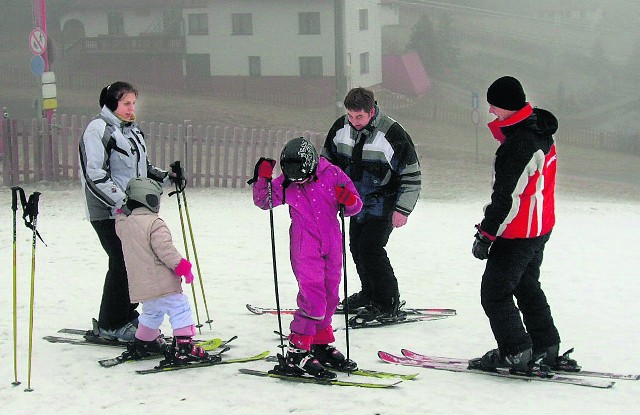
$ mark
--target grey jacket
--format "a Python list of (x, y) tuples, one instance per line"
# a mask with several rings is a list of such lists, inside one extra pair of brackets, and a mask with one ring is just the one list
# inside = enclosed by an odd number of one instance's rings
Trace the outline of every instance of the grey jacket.
[(86, 216), (91, 221), (109, 219), (114, 219), (115, 210), (121, 207), (125, 196), (124, 192), (130, 179), (137, 177), (148, 177), (164, 184), (169, 184), (168, 173), (153, 166), (149, 163), (144, 135), (135, 122), (124, 122), (117, 118), (115, 114), (105, 106), (99, 115), (88, 124), (79, 143), (80, 175), (86, 202)]
[(355, 130), (348, 121), (348, 116), (341, 117), (336, 120), (327, 135), (322, 153), (329, 161), (344, 170), (353, 182), (364, 204), (362, 209), (355, 218), (359, 223), (370, 217), (381, 217), (391, 215), (393, 211), (397, 211), (408, 217), (413, 210), (421, 193), (421, 170), (414, 145), (409, 135), (399, 123), (382, 113), (376, 108), (376, 115), (362, 131)]

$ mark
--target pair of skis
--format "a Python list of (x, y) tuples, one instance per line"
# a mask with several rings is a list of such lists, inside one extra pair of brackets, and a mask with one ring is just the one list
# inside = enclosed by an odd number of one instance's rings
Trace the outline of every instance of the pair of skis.
[[(125, 348), (132, 343), (130, 343), (114, 340), (106, 339), (92, 334), (91, 330), (86, 330), (67, 328), (63, 328), (58, 331), (59, 334), (75, 335), (73, 336), (49, 335), (42, 338), (51, 343), (58, 343), (78, 345), (101, 346), (105, 346), (121, 348)], [(212, 342), (217, 340), (222, 344), (222, 339), (209, 339), (196, 342), (205, 348), (207, 342)], [(171, 337), (165, 337), (166, 342), (171, 342)], [(209, 349), (213, 350), (215, 347), (208, 345)], [(227, 342), (232, 340), (233, 338), (227, 341)]]
[[(290, 382), (311, 383), (326, 385), (345, 386), (368, 388), (385, 389), (392, 388), (407, 380), (414, 380), (418, 375), (417, 373), (407, 374), (380, 371), (364, 369), (359, 369), (351, 371), (345, 371), (331, 367), (330, 370), (338, 373), (340, 377), (335, 379), (323, 379), (304, 374), (302, 375), (292, 375), (278, 372), (274, 370), (265, 371), (243, 368), (238, 370), (241, 373), (255, 376), (275, 378)], [(368, 381), (352, 380), (350, 376), (365, 377), (372, 378)], [(269, 356), (266, 360), (270, 362), (278, 362), (278, 356)], [(346, 378), (339, 374), (348, 374)]]
[[(456, 315), (456, 310), (447, 308), (401, 308), (407, 315), (400, 318), (392, 318), (381, 320), (375, 320), (367, 322), (355, 324), (350, 324), (349, 328), (355, 329), (379, 327), (402, 324), (413, 323), (423, 321), (439, 320)], [(250, 304), (246, 304), (246, 308), (255, 315), (263, 315), (268, 314), (273, 315), (278, 313), (278, 310), (274, 308), (267, 308), (255, 306)], [(297, 309), (293, 308), (280, 308), (280, 314), (291, 315), (295, 313)], [(340, 330), (345, 328), (340, 328)]]
[[(408, 315), (425, 315), (448, 316), (452, 316), (456, 315), (456, 310), (447, 308), (405, 308), (404, 306), (405, 302), (402, 300), (400, 309)], [(249, 304), (246, 304), (246, 307), (251, 313), (259, 315), (266, 314), (277, 314), (277, 309), (261, 307)], [(280, 310), (281, 314), (294, 314), (297, 309), (295, 308), (281, 308)], [(344, 314), (344, 309), (339, 306), (336, 310), (336, 314)]]
[[(265, 351), (256, 355), (236, 358), (231, 358), (222, 360), (219, 356), (230, 349), (229, 343), (238, 338), (234, 336), (224, 342), (218, 338), (202, 340), (197, 340), (196, 343), (208, 351), (217, 351), (211, 361), (200, 362), (177, 366), (171, 365), (140, 370), (136, 370), (136, 374), (147, 374), (205, 367), (224, 364), (241, 363), (264, 359), (269, 355), (269, 351)], [(78, 345), (103, 346), (125, 348), (132, 344), (129, 343), (105, 339), (92, 335), (91, 331), (65, 328), (58, 331), (59, 334), (78, 335), (83, 337), (61, 336), (45, 336), (43, 339), (53, 343), (60, 343)], [(144, 359), (135, 359), (129, 350), (125, 350), (121, 355), (108, 359), (103, 359), (98, 362), (102, 367), (111, 367), (128, 362), (143, 360), (157, 359), (164, 356), (154, 355)], [(166, 338), (170, 342), (171, 338)]]
[[(401, 349), (401, 355), (396, 355), (383, 351), (378, 352), (379, 358), (385, 362), (407, 366), (467, 373), (474, 373), (506, 378), (552, 382), (607, 389), (613, 387), (615, 383), (612, 379), (617, 380), (640, 380), (640, 375), (625, 374), (608, 372), (588, 371), (581, 370), (577, 372), (535, 372), (528, 375), (511, 373), (506, 369), (499, 369), (494, 372), (489, 372), (480, 370), (468, 369), (468, 359), (454, 358), (426, 355), (414, 352), (407, 349)], [(607, 380), (593, 378), (606, 378)]]
[[(165, 357), (161, 354), (151, 354), (142, 358), (136, 356), (132, 351), (128, 349), (121, 354), (121, 355), (114, 358), (98, 360), (98, 362), (102, 367), (109, 368), (123, 363), (144, 360), (150, 360)], [(210, 352), (220, 349), (220, 353), (229, 350), (228, 344), (238, 337), (234, 336), (224, 342), (219, 338), (215, 338), (213, 339), (196, 341), (196, 345), (202, 347), (205, 351)], [(171, 343), (171, 339), (167, 339), (169, 344)]]
[(324, 385), (345, 386), (367, 388), (386, 389), (393, 388), (404, 381), (400, 379), (389, 382), (382, 382), (378, 383), (374, 382), (367, 382), (346, 380), (342, 378), (338, 379), (323, 379), (305, 375), (303, 376), (292, 376), (271, 372), (273, 371), (265, 371), (243, 368), (238, 371), (243, 374), (264, 377), (280, 379), (284, 381), (303, 383), (311, 383)]

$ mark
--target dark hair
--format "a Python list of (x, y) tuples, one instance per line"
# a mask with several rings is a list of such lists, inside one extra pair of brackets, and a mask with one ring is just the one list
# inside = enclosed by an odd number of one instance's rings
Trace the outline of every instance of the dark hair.
[(99, 101), (100, 108), (106, 105), (111, 111), (115, 111), (118, 107), (118, 103), (127, 93), (132, 93), (138, 98), (138, 92), (136, 88), (132, 85), (126, 82), (122, 81), (117, 81), (107, 86), (102, 89), (100, 94)]
[(362, 110), (368, 112), (374, 108), (375, 104), (374, 93), (370, 90), (362, 87), (358, 87), (350, 90), (346, 96), (344, 100), (344, 105), (347, 110)]

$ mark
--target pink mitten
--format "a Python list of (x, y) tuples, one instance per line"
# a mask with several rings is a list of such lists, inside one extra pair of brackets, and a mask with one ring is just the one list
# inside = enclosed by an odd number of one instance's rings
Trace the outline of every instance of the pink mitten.
[(191, 271), (192, 265), (187, 259), (182, 258), (177, 266), (175, 270), (176, 275), (180, 277), (184, 277), (186, 284), (190, 284), (194, 281), (194, 277)]

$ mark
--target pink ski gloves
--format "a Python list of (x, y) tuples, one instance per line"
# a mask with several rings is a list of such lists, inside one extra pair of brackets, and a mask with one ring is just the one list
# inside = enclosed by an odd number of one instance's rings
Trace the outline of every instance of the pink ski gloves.
[(187, 259), (182, 258), (177, 266), (175, 270), (176, 275), (180, 277), (184, 277), (185, 283), (190, 284), (194, 281), (194, 277), (191, 271), (192, 265)]

